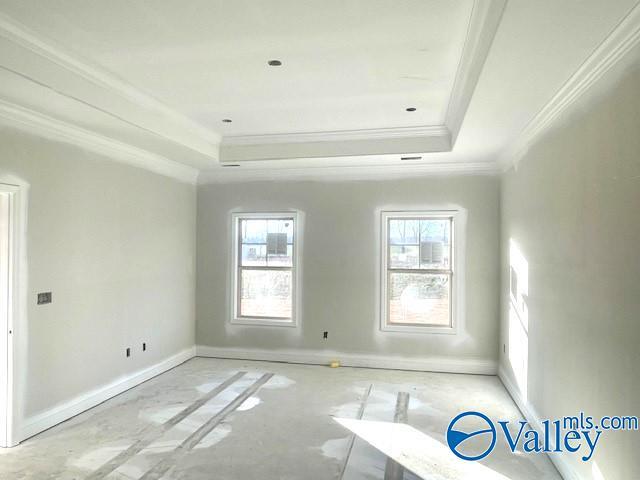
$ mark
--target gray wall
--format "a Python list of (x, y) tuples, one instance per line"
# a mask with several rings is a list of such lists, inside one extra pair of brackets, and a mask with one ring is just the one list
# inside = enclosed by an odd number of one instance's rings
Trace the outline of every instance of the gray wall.
[[(259, 182), (203, 185), (198, 192), (197, 344), (206, 346), (266, 349), (324, 349), (344, 352), (421, 357), (474, 358), (491, 361), (497, 360), (498, 308), (499, 179), (487, 176), (460, 176), (429, 179), (333, 183), (313, 182)], [(468, 209), (466, 261), (466, 328), (458, 336), (380, 332), (377, 311), (378, 286), (376, 278), (379, 254), (377, 221), (380, 209), (417, 209), (444, 206)], [(288, 209), (300, 210), (305, 216), (302, 252), (302, 294), (301, 325), (296, 328), (230, 325), (229, 285), (230, 211), (280, 211)], [(329, 340), (323, 340), (321, 333), (329, 330)]]
[[(508, 308), (509, 294), (509, 240), (517, 243), (528, 264), (529, 295), (526, 301), (529, 313), (527, 391), (530, 405), (542, 419), (578, 414), (582, 410), (595, 417), (606, 415), (638, 415), (640, 402), (640, 255), (640, 72), (637, 68), (618, 76), (618, 83), (588, 97), (563, 119), (562, 123), (538, 142), (521, 161), (518, 170), (507, 173), (502, 184), (502, 211), (503, 273), (501, 333), (507, 353), (501, 355), (501, 364), (510, 379), (514, 379), (509, 358), (521, 346), (509, 345), (510, 327)], [(606, 432), (597, 448), (594, 460), (606, 480), (640, 478), (640, 436), (637, 432), (625, 433)], [(566, 455), (570, 463), (583, 479), (592, 479), (592, 462), (584, 463), (575, 455)]]
[[(115, 163), (96, 154), (7, 129), (0, 129), (0, 181), (10, 179), (28, 184), (27, 271), (28, 308), (25, 328), (16, 332), (17, 340), (25, 346), (24, 357), (19, 359), (17, 384), (19, 417), (28, 417), (166, 358), (194, 344), (195, 286), (195, 231), (196, 197), (195, 187), (139, 169)], [(36, 306), (36, 292), (53, 291), (53, 304)], [(132, 358), (125, 358), (125, 349), (132, 346)], [(146, 353), (140, 352), (143, 340), (149, 345)]]

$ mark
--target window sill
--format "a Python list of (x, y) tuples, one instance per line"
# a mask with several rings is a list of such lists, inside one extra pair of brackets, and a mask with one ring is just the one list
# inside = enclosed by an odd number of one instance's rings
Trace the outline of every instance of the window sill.
[(433, 326), (424, 326), (402, 325), (393, 325), (385, 324), (381, 327), (381, 331), (386, 332), (407, 333), (430, 334), (434, 334), (457, 335), (457, 327)]
[(297, 323), (293, 320), (289, 319), (285, 320), (281, 320), (265, 318), (255, 317), (243, 317), (239, 318), (233, 318), (230, 323), (233, 325), (258, 326), (265, 326), (286, 327), (293, 328), (297, 327)]

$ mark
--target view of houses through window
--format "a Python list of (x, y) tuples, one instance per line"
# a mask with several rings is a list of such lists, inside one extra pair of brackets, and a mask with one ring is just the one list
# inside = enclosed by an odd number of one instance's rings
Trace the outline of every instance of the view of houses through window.
[(272, 218), (256, 214), (256, 217), (244, 216), (238, 219), (237, 226), (238, 255), (237, 262), (237, 306), (236, 317), (241, 318), (261, 318), (285, 320), (292, 318), (293, 298), (294, 238), (294, 217), (282, 217)]
[(451, 217), (396, 216), (386, 215), (386, 245), (385, 249), (386, 261), (386, 325), (412, 325), (451, 326), (451, 307), (452, 253), (451, 238), (453, 221)]
[[(384, 326), (452, 327), (451, 299), (452, 295), (452, 257), (453, 215), (406, 212), (387, 212), (383, 214), (384, 236), (384, 273), (383, 278)], [(257, 213), (235, 215), (234, 238), (236, 249), (235, 263), (234, 320), (259, 323), (294, 324), (295, 252), (296, 245), (295, 230), (296, 214)]]

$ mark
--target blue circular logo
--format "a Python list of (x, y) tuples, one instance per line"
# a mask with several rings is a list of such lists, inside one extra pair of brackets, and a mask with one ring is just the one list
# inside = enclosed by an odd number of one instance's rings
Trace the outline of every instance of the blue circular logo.
[[(458, 457), (464, 460), (473, 461), (482, 459), (491, 453), (496, 443), (496, 430), (492, 421), (485, 415), (478, 412), (471, 411), (461, 413), (452, 420), (448, 427), (446, 436), (448, 445), (452, 452)], [(464, 443), (471, 438), (476, 438), (481, 439), (473, 443), (473, 450), (477, 450), (479, 444), (481, 450), (486, 443), (486, 445), (480, 454), (464, 454), (459, 450), (464, 450)], [(476, 428), (479, 420), (482, 425), (480, 428)], [(454, 428), (457, 424), (461, 424), (458, 429)], [(466, 446), (469, 447), (469, 442)]]

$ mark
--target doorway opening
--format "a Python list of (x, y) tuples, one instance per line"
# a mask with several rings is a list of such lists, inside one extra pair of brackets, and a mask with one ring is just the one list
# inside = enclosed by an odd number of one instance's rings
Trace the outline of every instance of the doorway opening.
[(19, 187), (4, 184), (0, 184), (0, 447), (8, 447), (12, 445), (12, 422), (13, 350), (12, 346), (15, 284), (15, 240), (15, 215), (16, 195)]

